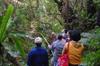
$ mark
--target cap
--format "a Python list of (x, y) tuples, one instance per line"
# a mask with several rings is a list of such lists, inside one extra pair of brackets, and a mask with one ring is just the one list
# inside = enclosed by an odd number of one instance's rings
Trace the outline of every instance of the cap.
[(42, 43), (42, 38), (40, 37), (36, 37), (34, 41), (36, 43)]

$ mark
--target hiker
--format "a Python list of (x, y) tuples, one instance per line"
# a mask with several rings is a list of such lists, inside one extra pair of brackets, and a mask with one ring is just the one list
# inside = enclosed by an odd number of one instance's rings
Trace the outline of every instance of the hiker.
[(52, 47), (52, 43), (57, 40), (57, 36), (55, 32), (51, 32), (50, 36), (49, 34), (49, 40), (48, 38), (49, 42), (48, 49), (48, 53), (50, 60), (50, 66), (52, 66), (52, 60), (53, 52)]
[(48, 59), (48, 54), (46, 50), (47, 49), (42, 48), (41, 46), (42, 42), (42, 38), (40, 37), (36, 37), (34, 41), (34, 42), (36, 46), (36, 47), (31, 50), (28, 55), (28, 59), (27, 64), (29, 66), (49, 66)]
[(65, 28), (62, 34), (64, 38), (66, 41), (67, 42), (68, 41), (68, 37), (67, 36), (68, 30), (66, 29)]
[(57, 38), (57, 37), (55, 32), (52, 32), (49, 36), (49, 40), (48, 38), (49, 42), (48, 48), (49, 48), (48, 52), (50, 57), (52, 56), (52, 51), (51, 47), (53, 42), (58, 39)]
[(55, 32), (52, 32), (49, 36), (49, 43), (52, 44), (52, 42), (56, 40), (57, 38), (57, 36)]
[(69, 63), (69, 66), (78, 66), (81, 62), (81, 58), (83, 51), (84, 48), (83, 43), (82, 45), (79, 41), (81, 38), (80, 32), (77, 30), (71, 30), (68, 32), (68, 36), (70, 39), (70, 41), (66, 43), (63, 49), (62, 54), (67, 54), (68, 52), (68, 56), (69, 60), (68, 59)]
[(62, 35), (58, 35), (58, 36), (57, 40), (52, 43), (53, 54), (52, 63), (51, 61), (52, 65), (53, 66), (57, 66), (57, 61), (59, 56), (61, 55), (62, 51), (63, 48), (66, 42), (65, 40), (64, 40)]

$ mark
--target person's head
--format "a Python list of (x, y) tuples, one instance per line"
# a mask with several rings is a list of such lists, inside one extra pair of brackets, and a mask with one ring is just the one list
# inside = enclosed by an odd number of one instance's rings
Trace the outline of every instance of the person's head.
[(68, 30), (66, 29), (64, 29), (62, 33), (63, 38), (66, 40), (67, 38), (67, 34)]
[(68, 30), (66, 29), (65, 28), (64, 33), (67, 33)]
[(37, 45), (41, 45), (42, 43), (42, 38), (40, 37), (36, 37), (34, 41), (35, 44)]
[(76, 41), (76, 42), (80, 40), (81, 38), (80, 31), (76, 30), (72, 30), (68, 31), (68, 32), (70, 40)]
[(71, 40), (70, 37), (69, 33), (73, 30), (68, 30), (66, 34), (67, 37), (67, 41), (70, 41)]
[(54, 32), (52, 32), (50, 36), (51, 41), (54, 41), (56, 38), (56, 33)]
[(56, 39), (61, 40), (63, 39), (63, 36), (62, 35), (58, 35), (58, 38)]
[(56, 33), (54, 32), (51, 33), (52, 38), (56, 38)]

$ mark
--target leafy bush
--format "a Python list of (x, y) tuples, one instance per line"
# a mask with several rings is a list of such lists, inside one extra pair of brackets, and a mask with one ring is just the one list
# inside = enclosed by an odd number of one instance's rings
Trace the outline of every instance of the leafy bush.
[(90, 39), (89, 44), (89, 45), (91, 49), (88, 50), (87, 52), (88, 52), (85, 57), (84, 60), (87, 64), (89, 66), (100, 66), (100, 28), (97, 28), (93, 30), (92, 29), (91, 33), (96, 35), (94, 37)]
[[(14, 35), (10, 32), (8, 30), (11, 26), (13, 24), (12, 21), (12, 17), (11, 17), (13, 14), (14, 9), (13, 5), (10, 4), (7, 9), (4, 15), (2, 17), (1, 15), (0, 28), (0, 55), (1, 53), (0, 57), (0, 61), (3, 61), (1, 62), (0, 63), (0, 65), (8, 66), (10, 65), (4, 65), (7, 63), (5, 63), (7, 60), (14, 64), (16, 66), (17, 64), (17, 62), (16, 59), (13, 58), (17, 58), (12, 55), (14, 55), (12, 51), (11, 53), (9, 50), (10, 49), (14, 46), (15, 44), (17, 48), (17, 52), (18, 50), (19, 52), (23, 59), (24, 57), (25, 59), (25, 54), (24, 50), (21, 45), (23, 44), (22, 39), (17, 35), (16, 34), (16, 32)], [(11, 48), (10, 48), (9, 47), (11, 43), (13, 43), (14, 43), (14, 45), (12, 44), (11, 47)], [(13, 36), (16, 35), (18, 37)], [(15, 50), (15, 48), (12, 49)], [(16, 63), (14, 63), (15, 61)]]

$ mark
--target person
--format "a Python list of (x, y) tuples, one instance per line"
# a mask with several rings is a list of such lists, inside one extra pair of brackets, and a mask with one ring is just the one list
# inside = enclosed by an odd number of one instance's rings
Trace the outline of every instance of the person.
[(41, 46), (42, 42), (42, 38), (40, 37), (36, 37), (34, 41), (34, 42), (36, 45), (36, 47), (31, 50), (28, 55), (28, 59), (27, 64), (29, 66), (49, 66), (48, 59), (48, 54), (46, 50), (47, 49), (42, 48)]
[(83, 43), (82, 45), (79, 41), (81, 38), (80, 32), (77, 30), (71, 30), (68, 32), (68, 36), (70, 39), (70, 41), (66, 43), (63, 49), (62, 54), (68, 53), (69, 61), (69, 66), (78, 66), (81, 62), (81, 58), (84, 48)]
[(66, 42), (66, 40), (64, 40), (62, 35), (58, 35), (58, 36), (57, 40), (52, 43), (53, 56), (52, 61), (52, 66), (57, 66), (58, 62), (57, 64), (58, 57), (62, 54), (62, 50)]
[(62, 32), (63, 37), (66, 41), (67, 42), (68, 42), (68, 38), (67, 40), (68, 36), (67, 37), (68, 30), (66, 29), (65, 28), (63, 34)]
[(57, 36), (55, 32), (52, 32), (49, 36), (49, 42), (51, 45), (53, 41), (54, 42), (57, 38)]
[(51, 48), (52, 44), (57, 38), (55, 37), (57, 37), (55, 32), (51, 32), (51, 35), (50, 33), (48, 40), (49, 40), (48, 49), (49, 47), (48, 51), (50, 58), (52, 56), (52, 52)]

